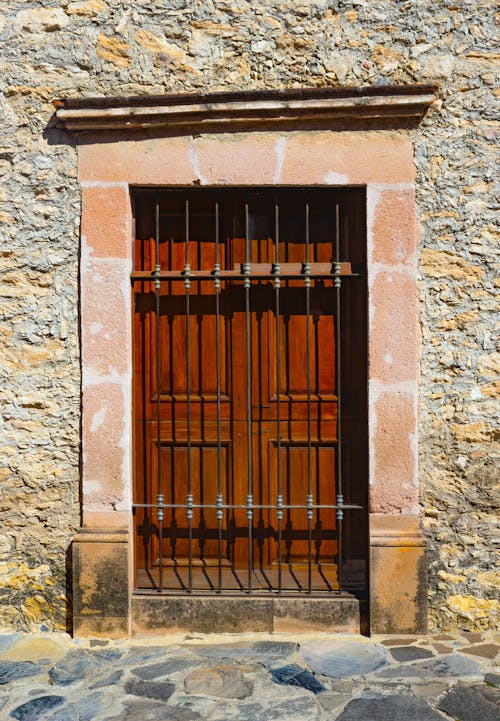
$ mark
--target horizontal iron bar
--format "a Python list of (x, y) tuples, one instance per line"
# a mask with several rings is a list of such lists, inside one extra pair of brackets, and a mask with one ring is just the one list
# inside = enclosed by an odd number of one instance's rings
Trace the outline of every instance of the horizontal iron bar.
[[(302, 598), (309, 593), (306, 587), (300, 590), (283, 588), (279, 591), (277, 587), (269, 586), (262, 588), (249, 590), (247, 586), (242, 585), (241, 588), (230, 588), (221, 590), (220, 595), (231, 598), (240, 598), (242, 594), (250, 595), (256, 598), (268, 598), (272, 594), (285, 596), (288, 598)], [(314, 591), (314, 598), (325, 598), (333, 595), (342, 598), (347, 598), (352, 600), (352, 594), (337, 588), (329, 588), (325, 586)], [(156, 587), (135, 586), (134, 596), (158, 596), (160, 589)], [(164, 595), (186, 597), (186, 591), (182, 588), (169, 588), (171, 587), (160, 590)], [(208, 591), (204, 589), (193, 588), (191, 595), (200, 597), (213, 598), (217, 589)], [(284, 566), (289, 565), (284, 562)]]
[[(279, 269), (272, 264), (250, 264), (250, 278), (259, 280), (274, 279), (279, 276), (288, 279), (328, 279), (338, 276), (333, 263), (310, 263), (310, 272), (305, 272), (305, 264), (299, 263), (286, 263), (280, 265)], [(243, 280), (248, 277), (248, 272), (245, 276), (242, 264), (237, 264), (232, 270), (189, 270), (188, 272), (183, 269), (173, 270), (162, 270), (158, 271), (136, 270), (131, 273), (131, 281), (134, 282), (158, 280), (163, 281), (185, 281), (187, 277), (193, 280)], [(351, 264), (347, 262), (340, 263), (342, 277), (357, 276), (351, 272)]]
[(299, 505), (281, 504), (282, 505), (254, 504), (246, 505), (232, 504), (224, 504), (220, 505), (212, 504), (144, 504), (134, 503), (132, 508), (154, 508), (173, 509), (177, 508), (184, 509), (190, 508), (191, 509), (241, 509), (245, 510), (250, 509), (272, 509), (276, 510), (287, 509), (301, 509), (305, 510), (316, 509), (335, 509), (340, 508), (344, 510), (361, 510), (365, 508), (364, 506), (352, 504), (333, 505), (325, 504)]
[[(160, 282), (184, 282), (187, 276), (181, 271), (161, 271), (159, 277), (154, 275), (154, 271), (133, 271), (130, 277), (132, 283), (139, 282), (152, 282), (158, 278)], [(201, 281), (215, 281), (217, 278), (220, 282), (235, 281), (242, 281), (246, 278), (243, 274), (232, 271), (221, 271), (217, 276), (214, 272), (208, 271), (195, 271), (190, 271), (189, 277), (192, 282)], [(330, 274), (323, 273), (317, 274), (312, 273), (308, 275), (301, 273), (281, 273), (279, 276), (285, 280), (305, 280), (306, 277), (312, 280), (331, 280), (338, 276), (332, 273)], [(267, 280), (271, 281), (275, 279), (276, 275), (271, 273), (267, 274), (262, 273), (250, 275), (250, 280)], [(346, 278), (356, 278), (360, 276), (355, 272), (340, 276)]]

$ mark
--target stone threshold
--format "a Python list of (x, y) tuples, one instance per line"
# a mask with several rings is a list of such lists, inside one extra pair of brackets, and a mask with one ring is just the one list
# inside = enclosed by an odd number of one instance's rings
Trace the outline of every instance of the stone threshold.
[(333, 598), (313, 598), (206, 596), (161, 595), (156, 597), (149, 594), (134, 593), (131, 599), (131, 635), (192, 632), (203, 633), (230, 633), (259, 632), (293, 634), (316, 631), (359, 634), (362, 629), (363, 602), (347, 593)]
[(187, 94), (167, 94), (163, 96), (146, 96), (94, 98), (64, 98), (56, 101), (56, 117), (59, 125), (72, 132), (76, 131), (158, 129), (178, 132), (195, 127), (198, 132), (205, 130), (220, 131), (231, 130), (241, 126), (253, 129), (274, 129), (282, 126), (299, 125), (327, 126), (331, 124), (347, 124), (352, 130), (373, 122), (390, 121), (391, 128), (398, 125), (412, 126), (418, 124), (434, 100), (437, 86), (433, 85), (413, 84), (415, 85), (329, 88), (304, 88), (269, 91), (251, 91)]

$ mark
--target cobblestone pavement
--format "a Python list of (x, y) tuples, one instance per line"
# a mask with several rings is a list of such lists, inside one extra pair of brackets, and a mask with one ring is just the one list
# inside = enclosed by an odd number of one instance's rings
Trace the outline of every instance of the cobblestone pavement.
[(176, 636), (144, 638), (129, 641), (73, 640), (66, 634), (0, 635), (0, 719), (7, 721), (245, 721), (437, 721), (444, 718), (465, 721), (498, 721), (500, 717), (500, 674), (495, 665), (500, 649), (500, 633), (456, 633), (421, 637), (363, 637), (319, 634), (291, 638), (265, 635)]

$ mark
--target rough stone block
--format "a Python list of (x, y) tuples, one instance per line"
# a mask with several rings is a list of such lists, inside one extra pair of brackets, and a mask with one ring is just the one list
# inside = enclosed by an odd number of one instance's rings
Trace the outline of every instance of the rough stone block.
[(318, 630), (349, 633), (360, 633), (360, 608), (359, 601), (351, 596), (343, 598), (324, 599), (317, 598), (313, 599), (275, 599), (273, 603), (273, 631), (279, 633), (288, 633), (305, 632), (309, 630)]
[(427, 570), (425, 548), (406, 546), (387, 546), (377, 545), (370, 548), (370, 628), (372, 633), (426, 633), (427, 627)]
[(201, 597), (194, 598), (172, 597), (153, 598), (149, 596), (133, 596), (132, 601), (132, 633), (135, 635), (144, 633), (179, 632), (193, 631), (207, 633), (255, 631), (271, 632), (272, 628), (272, 600)]
[(129, 559), (128, 534), (119, 532), (105, 534), (101, 533), (80, 531), (73, 541), (73, 572), (74, 576), (73, 595), (73, 631), (75, 636), (102, 636), (111, 638), (125, 636), (129, 634)]

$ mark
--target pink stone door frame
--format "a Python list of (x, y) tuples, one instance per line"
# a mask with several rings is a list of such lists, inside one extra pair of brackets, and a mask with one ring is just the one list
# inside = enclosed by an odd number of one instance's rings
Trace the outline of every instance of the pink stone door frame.
[(404, 132), (382, 131), (331, 132), (327, 130), (263, 131), (253, 131), (192, 136), (119, 138), (109, 142), (91, 138), (80, 144), (78, 167), (82, 191), (81, 264), (82, 428), (82, 527), (74, 542), (74, 621), (76, 634), (124, 635), (130, 632), (133, 576), (131, 523), (132, 463), (132, 356), (130, 271), (133, 238), (130, 186), (247, 185), (271, 185), (366, 186), (369, 302), (369, 413), (370, 623), (372, 632), (414, 632), (426, 630), (426, 569), (423, 539), (418, 526), (417, 409), (419, 341), (416, 274), (417, 234), (412, 143)]

